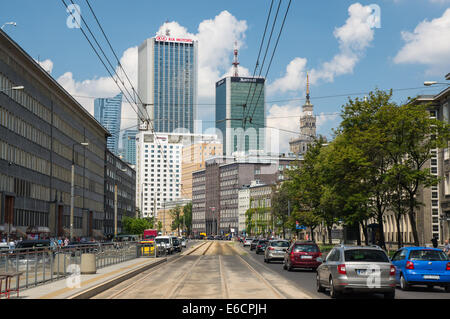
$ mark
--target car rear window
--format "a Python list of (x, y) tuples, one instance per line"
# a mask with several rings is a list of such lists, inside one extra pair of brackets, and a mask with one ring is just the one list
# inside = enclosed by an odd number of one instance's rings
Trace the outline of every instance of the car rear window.
[(351, 250), (345, 250), (344, 254), (346, 263), (347, 262), (389, 262), (389, 260), (387, 256), (384, 252), (379, 250), (363, 249), (353, 249)]
[(318, 246), (314, 245), (296, 245), (293, 250), (293, 252), (319, 252), (319, 250)]
[(289, 242), (285, 241), (275, 241), (271, 243), (271, 246), (276, 247), (289, 247)]
[(412, 250), (410, 253), (409, 259), (411, 260), (422, 261), (446, 261), (449, 259), (442, 251), (432, 250)]
[(155, 239), (155, 242), (158, 243), (169, 243), (169, 239), (165, 238), (161, 239), (160, 237), (159, 239)]
[(269, 242), (266, 240), (261, 240), (257, 243), (260, 244), (266, 244)]

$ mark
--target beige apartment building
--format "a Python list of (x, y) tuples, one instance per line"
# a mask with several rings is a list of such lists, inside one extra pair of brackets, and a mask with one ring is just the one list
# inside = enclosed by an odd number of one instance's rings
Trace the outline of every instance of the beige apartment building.
[(183, 214), (183, 207), (192, 201), (191, 200), (185, 199), (181, 199), (164, 203), (161, 208), (157, 210), (157, 215), (156, 219), (157, 223), (161, 222), (162, 226), (161, 231), (162, 235), (169, 235), (178, 236), (182, 234), (177, 234), (177, 229), (172, 230), (172, 224), (174, 219), (170, 211), (174, 209), (179, 206), (181, 210), (181, 217)]
[(206, 139), (187, 146), (183, 147), (182, 152), (182, 163), (181, 194), (182, 198), (192, 199), (192, 190), (193, 180), (192, 173), (205, 168), (205, 162), (208, 158), (216, 156), (221, 156), (223, 152), (223, 147), (221, 142), (215, 136), (211, 136), (210, 139)]

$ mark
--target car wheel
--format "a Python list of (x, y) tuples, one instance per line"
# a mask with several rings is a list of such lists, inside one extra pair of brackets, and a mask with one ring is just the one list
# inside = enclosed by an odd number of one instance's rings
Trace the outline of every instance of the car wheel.
[(445, 291), (448, 293), (450, 293), (450, 285), (448, 285), (445, 287)]
[(333, 280), (330, 276), (329, 287), (330, 285), (330, 294), (331, 298), (336, 299), (340, 297), (340, 293), (337, 291), (336, 290), (334, 286)]
[(427, 285), (427, 289), (429, 290), (433, 290), (434, 289), (434, 285)]
[(384, 293), (384, 299), (395, 299), (395, 290), (392, 290), (394, 291), (388, 293)]
[(324, 292), (325, 290), (325, 289), (321, 284), (319, 279), (319, 275), (317, 273), (316, 277), (316, 281), (317, 291), (320, 292)]
[(404, 291), (408, 291), (410, 288), (410, 286), (405, 279), (403, 274), (401, 274), (400, 277), (400, 288)]
[(292, 267), (292, 266), (289, 262), (287, 265), (287, 270), (291, 272), (293, 268)]

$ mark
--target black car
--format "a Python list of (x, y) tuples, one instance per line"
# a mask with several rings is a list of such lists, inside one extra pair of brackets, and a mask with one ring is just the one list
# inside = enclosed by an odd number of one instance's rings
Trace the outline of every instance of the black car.
[(259, 241), (259, 239), (253, 239), (253, 240), (250, 245), (250, 250), (252, 250), (256, 249), (256, 247)]
[(268, 243), (268, 240), (259, 240), (256, 246), (255, 250), (256, 254), (259, 254), (260, 252), (264, 253)]
[(223, 237), (220, 235), (216, 235), (214, 238), (214, 240), (223, 240)]
[(214, 236), (211, 235), (206, 238), (209, 240), (214, 240)]
[(174, 250), (180, 252), (182, 251), (182, 247), (181, 242), (177, 237), (172, 237), (172, 241)]
[(27, 248), (31, 250), (42, 250), (46, 248), (50, 247), (50, 240), (25, 240), (18, 242), (14, 249), (22, 249)]

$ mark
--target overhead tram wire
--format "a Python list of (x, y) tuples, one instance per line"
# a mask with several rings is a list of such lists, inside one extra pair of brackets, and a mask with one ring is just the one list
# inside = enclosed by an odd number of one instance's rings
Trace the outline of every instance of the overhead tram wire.
[[(88, 6), (98, 25), (110, 48), (113, 54), (116, 59), (118, 65), (122, 71), (131, 87), (132, 90), (134, 95), (134, 101), (136, 104), (136, 97), (138, 98), (140, 103), (144, 106), (144, 104), (141, 99), (129, 77), (122, 65), (113, 47), (110, 42), (108, 37), (105, 32), (95, 13), (88, 0), (85, 0)], [(146, 108), (143, 109), (147, 112), (147, 117), (150, 118)]]
[(66, 9), (71, 15), (75, 21), (77, 21), (78, 26), (81, 31), (95, 53), (109, 74), (111, 78), (122, 93), (128, 102), (131, 106), (133, 110), (137, 115), (142, 122), (142, 120), (141, 116), (138, 111), (136, 111), (132, 105), (134, 103), (131, 103), (127, 96), (123, 91), (118, 82), (119, 76), (117, 80), (108, 68), (98, 52), (87, 35), (81, 27), (81, 26), (78, 22), (78, 21), (74, 16), (72, 12), (68, 8), (68, 6), (64, 0), (61, 0)]
[[(273, 5), (274, 0), (272, 0), (271, 3), (268, 15), (266, 21), (265, 27), (259, 50), (252, 77), (254, 78), (256, 74), (257, 69), (259, 65), (259, 62), (260, 56), (264, 42), (268, 24), (269, 23)], [(245, 119), (245, 109), (246, 109), (251, 90), (253, 82), (251, 82), (245, 104), (243, 106), (243, 118)], [(245, 121), (244, 119), (242, 123), (243, 128), (245, 128)]]
[[(107, 61), (109, 65), (118, 79), (119, 79), (127, 93), (128, 93), (130, 97), (136, 105), (137, 106), (137, 110), (139, 111), (139, 107), (137, 105), (135, 98), (128, 90), (122, 78), (117, 74), (116, 69), (112, 64), (105, 53), (94, 34), (93, 34), (89, 25), (79, 11), (77, 7), (75, 7), (82, 20), (82, 21), (86, 26), (89, 32), (100, 50)], [(76, 4), (71, 0), (69, 1), (74, 5)], [(121, 89), (121, 91), (125, 96), (125, 94)], [(131, 85), (132, 86), (132, 82), (129, 82)], [(113, 54), (115, 55), (115, 53), (113, 50)], [(119, 63), (120, 65), (120, 61), (118, 61)], [(133, 90), (134, 92), (134, 88), (133, 86)], [(129, 101), (129, 99), (126, 100)], [(80, 28), (81, 30), (81, 25)]]
[[(266, 79), (273, 61), (273, 58), (275, 54), (279, 41), (280, 38), (284, 27), (287, 16), (288, 13), (290, 8), (291, 0), (289, 0), (289, 1), (283, 20), (277, 39), (275, 46), (273, 50), (271, 58), (269, 64), (268, 68), (267, 68), (265, 77)], [(263, 90), (260, 90), (260, 92), (257, 100), (254, 106), (252, 114), (250, 118), (250, 123), (252, 122), (255, 111)]]
[[(279, 0), (279, 2), (272, 26), (269, 38), (267, 42), (267, 43), (262, 64), (260, 68), (258, 77), (261, 77), (268, 51), (269, 51), (271, 41), (273, 33), (276, 23), (278, 15), (282, 0)], [(249, 114), (256, 91), (257, 85), (255, 85), (250, 103), (249, 108), (250, 109), (246, 110), (246, 114), (244, 114), (243, 125), (244, 130), (245, 130), (246, 122), (248, 115)]]

